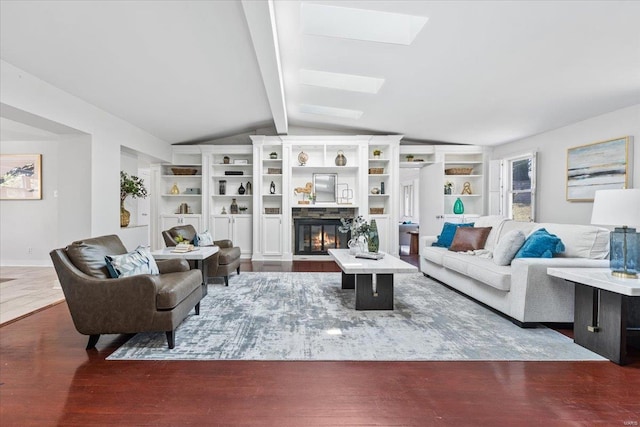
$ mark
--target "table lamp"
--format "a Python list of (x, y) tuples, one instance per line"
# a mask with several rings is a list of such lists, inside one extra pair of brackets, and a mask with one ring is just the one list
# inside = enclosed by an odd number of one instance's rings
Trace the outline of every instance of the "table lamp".
[(595, 192), (591, 223), (616, 227), (610, 235), (610, 266), (613, 276), (623, 278), (637, 278), (640, 261), (640, 235), (636, 231), (635, 227), (640, 227), (640, 189), (618, 189), (614, 190), (599, 190)]

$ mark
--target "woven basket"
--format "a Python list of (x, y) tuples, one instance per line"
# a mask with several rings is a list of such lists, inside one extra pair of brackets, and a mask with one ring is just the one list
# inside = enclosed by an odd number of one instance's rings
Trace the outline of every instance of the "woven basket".
[(265, 214), (279, 214), (280, 212), (280, 208), (272, 208), (266, 207), (265, 210)]
[(177, 167), (171, 168), (171, 172), (172, 171), (174, 175), (194, 175), (197, 173), (197, 169), (189, 168), (175, 168)]
[(369, 174), (383, 174), (384, 172), (384, 168), (369, 168)]
[(384, 208), (369, 208), (369, 213), (372, 214), (384, 214)]
[(451, 168), (445, 169), (445, 174), (448, 175), (469, 175), (473, 172), (473, 167), (459, 167), (455, 168)]
[(282, 169), (280, 168), (268, 168), (268, 174), (282, 174)]

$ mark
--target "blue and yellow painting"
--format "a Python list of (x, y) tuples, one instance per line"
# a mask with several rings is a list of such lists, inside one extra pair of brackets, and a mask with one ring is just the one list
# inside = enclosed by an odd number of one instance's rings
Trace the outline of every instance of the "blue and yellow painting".
[(628, 187), (628, 159), (629, 137), (615, 139), (567, 149), (567, 201), (593, 201), (596, 190), (611, 189), (623, 189)]

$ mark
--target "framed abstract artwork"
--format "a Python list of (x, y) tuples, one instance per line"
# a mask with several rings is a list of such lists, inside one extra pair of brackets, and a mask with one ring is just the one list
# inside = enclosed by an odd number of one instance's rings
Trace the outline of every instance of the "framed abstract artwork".
[(42, 173), (41, 166), (42, 154), (2, 154), (0, 157), (0, 199), (5, 200), (38, 200), (42, 199)]
[(611, 189), (628, 189), (631, 171), (629, 162), (631, 146), (631, 137), (630, 136), (593, 143), (567, 149), (566, 200), (571, 201), (593, 201), (596, 190)]

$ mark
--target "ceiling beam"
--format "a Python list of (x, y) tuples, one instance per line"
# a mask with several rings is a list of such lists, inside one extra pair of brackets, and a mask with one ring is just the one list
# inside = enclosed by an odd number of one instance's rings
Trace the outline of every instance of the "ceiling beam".
[(277, 134), (288, 134), (288, 124), (283, 81), (275, 19), (272, 1), (242, 0), (242, 5), (256, 55), (273, 118)]

